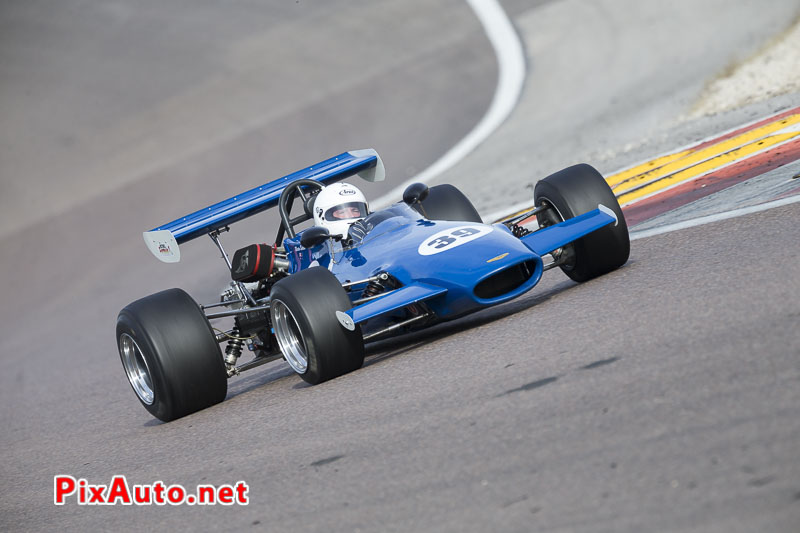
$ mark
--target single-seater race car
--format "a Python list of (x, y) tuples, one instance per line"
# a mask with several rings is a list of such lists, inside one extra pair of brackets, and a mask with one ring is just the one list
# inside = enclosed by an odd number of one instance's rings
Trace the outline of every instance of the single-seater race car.
[[(374, 150), (359, 150), (344, 153), (143, 233), (146, 245), (162, 262), (178, 262), (181, 244), (207, 234), (220, 250), (232, 279), (217, 302), (200, 306), (182, 289), (165, 290), (130, 303), (119, 312), (116, 333), (120, 357), (131, 386), (144, 407), (161, 421), (170, 421), (221, 402), (226, 398), (228, 378), (281, 357), (308, 383), (317, 384), (361, 368), (367, 342), (423, 328), (517, 298), (537, 284), (544, 271), (557, 267), (579, 283), (611, 271), (627, 262), (630, 247), (627, 227), (617, 200), (602, 176), (588, 164), (575, 165), (542, 179), (535, 185), (532, 209), (492, 224), (485, 224), (467, 197), (452, 185), (412, 184), (406, 188), (401, 202), (372, 213), (357, 213), (357, 221), (336, 235), (322, 223), (300, 231), (298, 225), (323, 216), (322, 209), (314, 212), (316, 199), (343, 179), (356, 175), (371, 182), (385, 179), (383, 162)], [(252, 244), (228, 256), (219, 238), (233, 223), (277, 206), (281, 222), (274, 244)], [(228, 322), (228, 327), (213, 327), (220, 318)], [(246, 347), (253, 355), (241, 357)]]

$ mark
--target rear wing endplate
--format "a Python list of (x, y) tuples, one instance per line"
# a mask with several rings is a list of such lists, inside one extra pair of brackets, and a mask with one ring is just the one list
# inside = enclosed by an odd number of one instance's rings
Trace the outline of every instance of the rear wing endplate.
[(310, 179), (325, 184), (337, 182), (354, 175), (371, 182), (384, 180), (385, 174), (383, 163), (376, 151), (372, 149), (366, 149), (346, 152), (220, 202), (143, 233), (144, 240), (149, 250), (160, 260), (166, 262), (176, 262), (180, 260), (180, 251), (178, 245), (222, 228), (276, 206), (281, 193), (287, 184), (299, 179)]

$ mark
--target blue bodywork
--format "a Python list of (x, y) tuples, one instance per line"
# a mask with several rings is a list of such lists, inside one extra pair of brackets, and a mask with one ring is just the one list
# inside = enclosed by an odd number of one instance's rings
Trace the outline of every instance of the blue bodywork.
[[(436, 320), (447, 320), (518, 297), (537, 284), (543, 272), (542, 256), (551, 252), (617, 220), (613, 212), (604, 206), (561, 223), (538, 230), (521, 238), (515, 237), (505, 225), (429, 220), (403, 202), (380, 212), (373, 227), (360, 242), (343, 247), (341, 241), (329, 240), (308, 250), (300, 245), (302, 233), (283, 242), (290, 265), (289, 274), (311, 267), (327, 267), (343, 284), (364, 280), (385, 272), (391, 278), (384, 294), (360, 303), (367, 283), (351, 286), (350, 297), (356, 305), (345, 312), (358, 324), (378, 326), (426, 313)], [(233, 197), (156, 228), (152, 231), (168, 231), (177, 243), (183, 243), (275, 206), (282, 191), (288, 183), (303, 178), (328, 184), (356, 174), (370, 181), (383, 180), (383, 164), (373, 149), (345, 153)]]
[[(422, 301), (438, 320), (450, 319), (518, 297), (537, 284), (543, 272), (542, 256), (606, 225), (616, 223), (616, 218), (606, 210), (600, 208), (562, 223), (539, 230), (519, 239), (503, 224), (489, 225), (471, 222), (429, 221), (404, 203), (398, 203), (383, 212), (389, 216), (375, 226), (359, 244), (343, 247), (340, 242), (328, 241), (311, 249), (305, 249), (300, 244), (301, 235), (284, 241), (292, 272), (318, 265), (329, 269), (343, 284), (365, 279), (386, 272), (397, 282), (398, 288), (384, 295), (356, 306), (347, 311), (356, 324), (397, 311)], [(357, 300), (361, 293), (352, 291), (352, 299)], [(436, 237), (443, 234), (445, 240)]]

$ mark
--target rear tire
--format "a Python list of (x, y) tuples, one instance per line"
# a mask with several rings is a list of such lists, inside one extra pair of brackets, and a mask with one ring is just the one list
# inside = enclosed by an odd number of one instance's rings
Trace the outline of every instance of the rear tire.
[(579, 282), (585, 281), (619, 268), (629, 259), (630, 244), (628, 231), (624, 216), (617, 200), (611, 189), (601, 174), (588, 164), (579, 164), (562, 170), (543, 179), (536, 184), (534, 194), (535, 203), (538, 207), (544, 203), (552, 205), (556, 212), (549, 210), (537, 216), (541, 225), (548, 225), (572, 218), (595, 209), (601, 204), (613, 210), (618, 220), (617, 225), (608, 225), (576, 241), (570, 245), (573, 258), (560, 268), (572, 279)]
[(220, 350), (211, 326), (197, 303), (182, 289), (170, 289), (146, 297), (129, 304), (118, 315), (116, 330), (119, 353), (130, 384), (143, 406), (155, 417), (166, 422), (182, 417), (223, 401), (227, 392), (227, 374)]
[(359, 325), (353, 325), (353, 330), (346, 329), (337, 317), (337, 312), (343, 313), (352, 307), (350, 300), (338, 280), (326, 268), (312, 267), (278, 281), (272, 288), (270, 296), (270, 310), (273, 328), (282, 353), (294, 371), (310, 384), (317, 384), (340, 376), (358, 369), (363, 365), (365, 352), (363, 339)]
[(457, 221), (461, 221), (482, 223), (482, 219), (470, 200), (455, 186), (448, 184), (442, 184), (436, 186), (430, 187), (427, 197), (421, 202), (422, 210), (418, 210), (418, 203), (413, 207), (430, 220)]

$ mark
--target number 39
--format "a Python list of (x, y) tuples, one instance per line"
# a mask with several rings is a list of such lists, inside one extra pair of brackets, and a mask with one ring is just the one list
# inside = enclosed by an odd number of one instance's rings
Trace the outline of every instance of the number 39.
[(438, 253), (447, 249), (455, 247), (470, 241), (483, 235), (491, 231), (491, 228), (463, 227), (459, 227), (439, 232), (420, 245), (418, 252), (423, 255), (430, 255)]
[(448, 235), (438, 237), (433, 240), (428, 242), (428, 246), (434, 246), (434, 248), (441, 249), (455, 242), (458, 237), (467, 237), (479, 233), (480, 230), (473, 228), (460, 228), (455, 230), (454, 230)]

